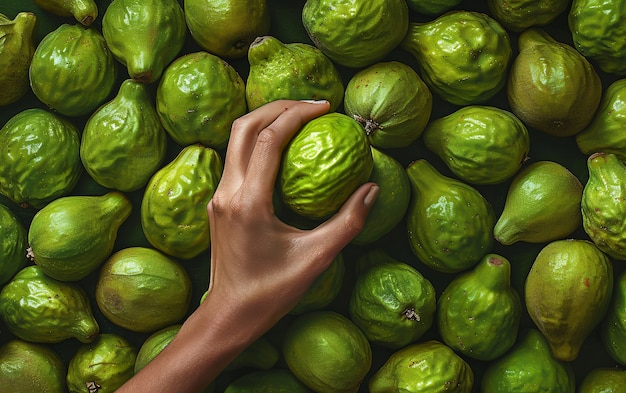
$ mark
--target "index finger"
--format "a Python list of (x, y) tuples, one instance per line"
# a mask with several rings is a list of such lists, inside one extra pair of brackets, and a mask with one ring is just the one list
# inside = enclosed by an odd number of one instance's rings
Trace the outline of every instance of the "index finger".
[[(224, 169), (222, 179), (235, 184), (241, 184), (249, 166), (250, 159), (255, 148), (258, 136), (262, 131), (274, 122), (286, 111), (295, 106), (300, 105), (312, 107), (326, 107), (329, 105), (312, 105), (300, 101), (290, 100), (277, 100), (264, 105), (256, 109), (237, 119), (233, 124), (229, 141), (226, 152)], [(327, 101), (321, 101), (322, 104)]]
[(314, 104), (301, 102), (291, 107), (286, 109), (270, 124), (260, 131), (249, 162), (244, 183), (247, 189), (255, 195), (267, 195), (271, 197), (282, 157), (282, 152), (291, 139), (302, 127), (306, 123), (316, 117), (328, 112), (330, 106), (327, 101), (320, 104)]

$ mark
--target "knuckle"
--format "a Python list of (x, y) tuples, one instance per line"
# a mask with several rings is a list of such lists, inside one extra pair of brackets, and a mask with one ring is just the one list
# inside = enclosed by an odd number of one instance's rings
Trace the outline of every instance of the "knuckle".
[(244, 131), (248, 129), (247, 123), (248, 125), (248, 121), (245, 115), (236, 119), (232, 122), (231, 128), (231, 132), (233, 133), (237, 133), (246, 132)]
[(344, 230), (348, 233), (356, 235), (360, 233), (363, 229), (365, 225), (365, 217), (354, 212), (348, 212), (345, 217), (344, 222)]
[(266, 146), (273, 146), (276, 142), (278, 138), (277, 135), (278, 131), (270, 125), (259, 132), (257, 139), (257, 143)]

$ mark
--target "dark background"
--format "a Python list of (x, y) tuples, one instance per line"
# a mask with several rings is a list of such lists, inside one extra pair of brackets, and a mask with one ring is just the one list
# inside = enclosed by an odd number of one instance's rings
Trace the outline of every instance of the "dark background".
[[(345, 314), (354, 276), (351, 262), (369, 247), (382, 247), (394, 257), (415, 267), (434, 284), (439, 294), (455, 275), (436, 272), (419, 262), (409, 248), (403, 222), (375, 244), (367, 246), (349, 246), (344, 250), (347, 272), (341, 294), (330, 308)], [(557, 161), (567, 167), (584, 185), (588, 176), (585, 156), (579, 151), (573, 138), (558, 138), (530, 129), (531, 147), (528, 163), (543, 160)], [(305, 0), (268, 0), (272, 17), (271, 34), (285, 43), (300, 42), (312, 44), (301, 22), (301, 12)], [(518, 243), (510, 246), (495, 245), (492, 251), (506, 257), (512, 264), (512, 284), (522, 296), (525, 277), (535, 257), (545, 244)], [(592, 369), (618, 365), (604, 350), (597, 331), (594, 331), (585, 342), (577, 359), (571, 363), (576, 373), (577, 383)], [(72, 19), (56, 17), (46, 13), (30, 0), (1, 0), (0, 11), (12, 19), (20, 11), (33, 11), (39, 18), (37, 42), (62, 23), (75, 23)], [(136, 246), (151, 247), (143, 235), (139, 221), (139, 206), (144, 190), (140, 190), (128, 194), (134, 205), (133, 213), (120, 229), (115, 249)], [(207, 252), (192, 260), (182, 262), (192, 278), (194, 285), (191, 312), (206, 289), (209, 275), (209, 256)], [(453, 176), (439, 159), (425, 148), (420, 138), (410, 147), (393, 150), (392, 155), (406, 167), (413, 160), (425, 158), (446, 175)], [(102, 333), (109, 332), (120, 334), (139, 347), (148, 335), (127, 331), (112, 324), (100, 313), (96, 305), (91, 304)], [(31, 93), (14, 104), (0, 108), (0, 127), (14, 115), (25, 109), (45, 106)], [(476, 187), (492, 204), (497, 215), (502, 211), (509, 182), (496, 185)], [(548, 26), (543, 27), (555, 40), (572, 45), (572, 36), (567, 28), (567, 10)], [(98, 195), (107, 192), (85, 174), (72, 194), (79, 195)], [(439, 118), (460, 108), (440, 99), (434, 94), (431, 119)], [(81, 343), (71, 339), (52, 346), (67, 363)], [(12, 208), (27, 226), (36, 211), (19, 207), (1, 195), (0, 202)], [(369, 376), (383, 364), (392, 351), (373, 346), (373, 363)], [(397, 60), (418, 68), (414, 57), (397, 48), (384, 60)], [(455, 8), (489, 13), (485, 1), (465, 0)], [(475, 374), (474, 391), (478, 391), (481, 374), (487, 363), (466, 358)], [(279, 343), (282, 332), (293, 317), (287, 316), (267, 336)], [(505, 92), (503, 90), (485, 104), (509, 110)], [(247, 59), (229, 61), (245, 81), (249, 68)], [(93, 300), (94, 286), (97, 276), (97, 271), (80, 282)], [(202, 50), (188, 34), (186, 43), (181, 54)], [(222, 374), (217, 384), (218, 390), (243, 371)], [(605, 88), (619, 77), (603, 73), (596, 67)], [(344, 79), (344, 86), (357, 70), (337, 66)], [(0, 344), (13, 338), (0, 321)], [(102, 15), (110, 1), (99, 1), (101, 12), (94, 25), (99, 28)], [(170, 140), (168, 154), (172, 159), (181, 148)], [(88, 116), (69, 119), (81, 130)], [(528, 315), (523, 314), (521, 329), (534, 326)], [(421, 22), (432, 19), (411, 12), (411, 21)], [(517, 33), (509, 32), (515, 56), (517, 52)], [(439, 338), (435, 326), (421, 339)], [(119, 63), (118, 75), (120, 83), (129, 76)], [(625, 268), (618, 260), (614, 264), (616, 277)], [(581, 229), (571, 235), (572, 238), (588, 238)], [(367, 391), (366, 382), (361, 386), (361, 391)], [(242, 324), (252, 322), (242, 318)], [(110, 98), (117, 92), (115, 88)]]

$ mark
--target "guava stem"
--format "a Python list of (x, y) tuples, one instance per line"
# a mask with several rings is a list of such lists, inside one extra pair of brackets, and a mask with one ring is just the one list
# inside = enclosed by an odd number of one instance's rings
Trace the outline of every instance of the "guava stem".
[(382, 128), (379, 123), (378, 123), (372, 119), (366, 119), (359, 115), (356, 114), (352, 117), (363, 126), (368, 136), (372, 134), (378, 130)]
[(90, 381), (86, 383), (86, 387), (87, 387), (89, 393), (97, 393), (101, 387), (100, 385), (93, 381)]
[(420, 321), (420, 317), (419, 314), (416, 313), (415, 308), (411, 307), (406, 309), (402, 312), (403, 317), (407, 318), (407, 319), (416, 321)]
[(32, 249), (32, 247), (29, 247), (25, 250), (27, 251), (26, 255), (27, 259), (28, 259), (32, 262), (34, 262), (35, 258), (34, 253)]
[(80, 23), (85, 26), (89, 26), (93, 23), (94, 19), (93, 17), (89, 15), (90, 16), (86, 16), (80, 20)]

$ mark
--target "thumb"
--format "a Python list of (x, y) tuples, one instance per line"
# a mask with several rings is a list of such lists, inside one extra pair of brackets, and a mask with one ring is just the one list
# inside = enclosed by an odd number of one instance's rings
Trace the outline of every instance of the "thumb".
[(380, 191), (379, 185), (369, 181), (358, 188), (343, 205), (335, 215), (313, 230), (310, 234), (313, 238), (312, 240), (318, 244), (324, 244), (333, 255), (339, 253), (354, 237), (360, 233), (364, 226), (368, 215), (378, 196)]

